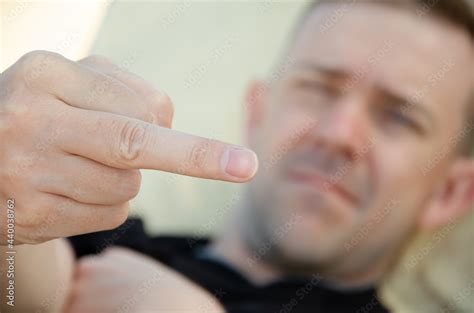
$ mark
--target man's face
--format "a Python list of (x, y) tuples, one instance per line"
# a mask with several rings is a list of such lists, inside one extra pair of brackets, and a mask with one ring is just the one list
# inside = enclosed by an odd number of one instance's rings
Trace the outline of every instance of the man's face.
[(416, 228), (420, 216), (432, 200), (433, 195), (453, 157), (445, 152), (455, 148), (450, 139), (462, 130), (471, 81), (472, 49), (469, 36), (454, 26), (431, 16), (420, 17), (405, 10), (385, 5), (356, 4), (341, 12), (344, 4), (328, 4), (314, 11), (302, 27), (291, 45), (285, 68), (261, 98), (263, 113), (250, 123), (249, 141), (259, 155), (261, 168), (250, 188), (252, 214), (248, 224), (249, 241), (256, 246), (271, 243), (267, 256), (278, 262), (309, 267), (328, 265), (345, 269), (362, 269), (395, 251)]

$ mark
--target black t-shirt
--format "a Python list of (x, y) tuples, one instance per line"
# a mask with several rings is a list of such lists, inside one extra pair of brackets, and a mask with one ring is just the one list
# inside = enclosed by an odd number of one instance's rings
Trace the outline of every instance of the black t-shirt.
[(255, 286), (237, 271), (224, 263), (206, 256), (203, 249), (210, 240), (187, 237), (149, 237), (144, 231), (142, 222), (137, 219), (129, 219), (121, 226), (115, 230), (82, 235), (69, 238), (78, 257), (97, 253), (110, 246), (123, 246), (145, 254), (154, 258), (186, 276), (216, 296), (223, 305), (228, 313), (300, 313), (304, 312), (325, 313), (384, 313), (389, 312), (381, 306), (377, 299), (375, 291), (371, 289), (352, 291), (338, 291), (325, 286), (324, 282), (316, 275), (305, 280), (288, 278), (277, 281), (264, 286)]

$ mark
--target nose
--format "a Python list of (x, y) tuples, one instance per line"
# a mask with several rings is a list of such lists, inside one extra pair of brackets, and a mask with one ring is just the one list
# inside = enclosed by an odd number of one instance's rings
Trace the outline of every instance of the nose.
[(323, 113), (323, 116), (320, 116), (318, 125), (312, 130), (311, 135), (314, 141), (323, 146), (336, 155), (342, 156), (346, 159), (352, 161), (356, 159), (358, 153), (369, 141), (369, 122), (365, 109), (366, 107), (364, 98), (356, 95), (348, 95), (332, 104), (330, 108)]

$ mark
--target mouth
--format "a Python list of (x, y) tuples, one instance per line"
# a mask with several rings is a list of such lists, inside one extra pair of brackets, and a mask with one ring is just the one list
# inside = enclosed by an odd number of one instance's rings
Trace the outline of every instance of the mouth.
[(304, 171), (298, 171), (294, 170), (289, 172), (288, 176), (290, 180), (298, 183), (307, 185), (321, 193), (330, 193), (341, 199), (345, 202), (351, 205), (355, 205), (357, 201), (356, 197), (350, 192), (339, 184), (331, 182), (330, 180), (319, 174), (314, 172)]

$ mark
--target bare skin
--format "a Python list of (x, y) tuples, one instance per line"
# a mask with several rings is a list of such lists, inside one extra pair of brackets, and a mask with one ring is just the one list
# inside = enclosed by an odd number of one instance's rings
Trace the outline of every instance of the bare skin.
[[(70, 61), (59, 55), (46, 52), (34, 52), (25, 56), (1, 75), (0, 80), (2, 87), (0, 107), (0, 151), (1, 203), (7, 203), (7, 197), (16, 200), (16, 220), (15, 243), (40, 243), (51, 239), (113, 228), (119, 225), (126, 219), (128, 212), (128, 201), (138, 193), (140, 186), (140, 174), (138, 169), (154, 169), (205, 178), (239, 182), (247, 181), (256, 173), (257, 161), (254, 153), (231, 145), (170, 130), (173, 113), (172, 103), (167, 96), (139, 78), (130, 74), (117, 72), (111, 63), (101, 58), (90, 58), (78, 63)], [(5, 236), (6, 226), (3, 214), (0, 232)], [(53, 222), (47, 220), (52, 216), (56, 217)]]
[[(324, 35), (318, 33), (319, 26), (326, 13), (328, 17), (335, 6), (328, 6), (313, 13), (291, 46), (289, 56), (293, 65), (271, 86), (256, 82), (250, 86), (247, 97), (248, 121), (246, 130), (249, 143), (259, 155), (261, 169), (249, 186), (247, 196), (224, 229), (216, 238), (210, 250), (216, 257), (229, 263), (257, 284), (264, 284), (288, 275), (321, 275), (326, 282), (338, 288), (359, 288), (375, 284), (396, 260), (399, 251), (412, 234), (420, 229), (433, 229), (447, 224), (469, 211), (474, 200), (474, 164), (472, 159), (458, 153), (453, 145), (447, 156), (425, 173), (422, 167), (449, 139), (463, 128), (467, 98), (472, 87), (472, 43), (467, 35), (453, 26), (434, 18), (422, 20), (405, 11), (383, 6), (360, 4)], [(444, 73), (435, 86), (426, 90), (421, 107), (408, 106), (394, 99), (407, 97), (411, 90), (421, 90), (431, 76), (438, 73)], [(307, 173), (317, 172), (328, 184), (289, 179), (287, 174), (292, 170)], [(320, 69), (334, 66), (342, 75), (334, 77)], [(332, 183), (352, 194), (352, 199), (331, 187)], [(270, 249), (259, 252), (259, 245), (270, 241)], [(444, 70), (445, 60), (455, 60), (448, 70)], [(280, 237), (276, 232), (289, 225)], [(361, 68), (366, 70), (362, 76), (355, 73)], [(370, 233), (358, 237), (365, 228)], [(342, 167), (345, 175), (337, 174)], [(453, 49), (443, 49), (447, 44)], [(419, 38), (432, 38), (424, 41)]]
[(77, 266), (73, 289), (69, 296), (69, 300), (65, 307), (64, 313), (98, 312), (103, 313), (130, 312), (171, 312), (179, 310), (183, 312), (198, 312), (221, 313), (226, 312), (218, 301), (219, 294), (212, 294), (202, 288), (176, 272), (148, 257), (130, 250), (121, 248), (113, 248), (98, 256), (88, 257), (81, 259)]
[(226, 260), (258, 283), (265, 283), (289, 275), (322, 275), (328, 283), (346, 288), (371, 285), (377, 282), (396, 260), (404, 246), (418, 230), (435, 229), (451, 223), (473, 208), (474, 198), (474, 159), (460, 153), (452, 138), (465, 138), (468, 127), (465, 118), (473, 85), (474, 52), (472, 39), (467, 32), (437, 17), (420, 18), (414, 12), (382, 4), (359, 3), (351, 7), (344, 16), (329, 28), (320, 29), (341, 4), (324, 4), (311, 14), (290, 45), (286, 59), (291, 61), (279, 79), (271, 84), (256, 82), (250, 87), (247, 97), (248, 118), (247, 137), (251, 147), (258, 153), (262, 168), (248, 187), (246, 197), (236, 215), (218, 236), (212, 249), (217, 257)]
[[(130, 201), (139, 191), (141, 178), (139, 169), (156, 169), (190, 176), (234, 182), (245, 182), (252, 178), (259, 166), (254, 152), (244, 148), (171, 130), (173, 106), (168, 96), (140, 78), (119, 68), (103, 57), (93, 56), (76, 63), (54, 53), (40, 51), (27, 54), (0, 75), (0, 202), (5, 209), (10, 198), (14, 200), (15, 225), (14, 244), (40, 244), (53, 239), (115, 228), (126, 220)], [(57, 255), (59, 259), (53, 259), (53, 264), (73, 264), (72, 256), (65, 243), (60, 240), (41, 246), (18, 246), (17, 260), (41, 260)], [(35, 265), (16, 263), (17, 295), (38, 294), (26, 273)], [(57, 286), (45, 284), (49, 274), (38, 270), (38, 278), (45, 286), (38, 300), (52, 297)], [(0, 215), (0, 245), (10, 244), (13, 237), (7, 237), (7, 211)], [(70, 265), (57, 275), (68, 278), (72, 275)], [(0, 269), (4, 273), (8, 265), (2, 257)], [(27, 296), (33, 308), (36, 304), (32, 296)], [(66, 278), (61, 289), (70, 289)], [(1, 246), (2, 255), (9, 248)], [(26, 311), (21, 304), (16, 309)], [(22, 277), (26, 283), (18, 283)]]
[[(324, 32), (319, 32), (319, 25), (335, 8), (331, 4), (314, 12), (302, 29), (288, 53), (293, 62), (288, 70), (269, 87), (258, 81), (249, 88), (247, 133), (251, 147), (256, 151), (263, 166), (248, 188), (247, 197), (225, 231), (217, 237), (211, 249), (215, 256), (230, 263), (255, 282), (263, 284), (287, 275), (304, 275), (321, 274), (326, 281), (345, 288), (358, 287), (376, 283), (395, 261), (400, 250), (413, 233), (420, 229), (433, 229), (447, 224), (467, 213), (474, 201), (474, 161), (460, 154), (449, 143), (449, 138), (461, 132), (464, 126), (463, 118), (472, 83), (473, 50), (469, 36), (452, 25), (436, 18), (419, 19), (408, 11), (381, 5), (357, 4), (340, 21)], [(97, 138), (68, 136), (74, 146), (58, 140), (61, 148), (70, 153), (83, 153), (85, 158), (112, 168), (128, 171), (150, 167), (179, 172), (179, 164), (190, 154), (177, 149), (164, 159), (146, 144), (138, 160), (110, 159), (110, 149), (99, 149), (107, 144), (121, 141), (108, 132), (111, 127), (87, 126), (92, 118), (84, 117), (80, 127), (76, 121), (85, 112), (81, 111), (68, 124), (105, 134)], [(75, 288), (68, 303), (70, 310), (102, 307), (112, 311), (120, 303), (109, 303), (106, 297), (96, 297), (92, 303), (88, 290), (93, 289), (103, 296), (113, 284), (109, 275), (90, 275), (86, 273), (75, 278), (83, 288)], [(23, 237), (35, 242), (82, 232), (112, 228), (126, 216), (125, 208), (111, 209), (121, 217), (107, 225), (100, 225), (99, 210), (85, 210), (72, 220), (63, 220), (68, 226), (67, 231), (61, 223), (53, 223), (44, 236), (32, 240), (25, 230)], [(125, 270), (118, 279), (135, 283), (131, 267), (124, 264), (145, 264), (142, 268), (151, 275), (158, 263), (143, 256), (131, 255), (126, 256), (115, 253), (107, 256), (95, 256), (89, 267), (91, 272), (120, 263)], [(163, 124), (148, 126), (152, 138), (165, 138), (165, 148), (178, 138), (184, 138), (180, 146), (189, 147), (193, 139), (166, 129)], [(204, 172), (185, 172), (190, 175), (236, 181), (221, 173), (218, 160), (224, 148), (217, 148), (218, 153), (210, 153), (211, 166), (199, 167)], [(428, 88), (421, 98), (403, 114), (411, 94), (424, 89), (431, 76), (439, 71), (448, 65), (434, 87)], [(130, 112), (94, 112), (94, 116), (103, 116), (107, 122), (113, 114), (113, 125), (124, 125)], [(425, 171), (421, 167), (444, 147), (450, 148), (445, 157)], [(296, 216), (295, 223), (281, 237), (272, 233)], [(151, 296), (146, 301), (149, 306), (160, 309), (161, 302)], [(370, 232), (356, 241), (351, 240), (368, 224)], [(258, 248), (269, 240), (273, 242), (269, 250), (260, 255)], [(112, 199), (124, 201), (106, 193), (106, 197), (91, 194), (91, 200)], [(253, 175), (255, 169), (250, 165), (246, 176), (238, 181), (245, 181)], [(205, 292), (196, 297), (204, 301), (215, 298)], [(356, 75), (359, 68), (370, 69), (362, 75)], [(62, 112), (68, 113), (76, 107), (68, 105)], [(343, 176), (337, 174), (341, 167), (346, 168)], [(32, 133), (24, 138), (34, 142)], [(190, 290), (200, 289), (188, 282)], [(178, 301), (173, 304), (178, 310), (182, 304)], [(277, 155), (276, 162), (265, 163)], [(64, 271), (65, 278), (72, 272)], [(40, 213), (31, 215), (34, 220)]]

